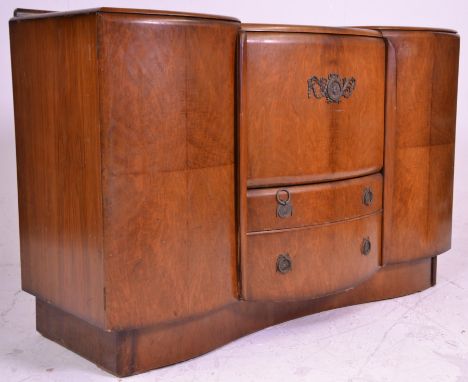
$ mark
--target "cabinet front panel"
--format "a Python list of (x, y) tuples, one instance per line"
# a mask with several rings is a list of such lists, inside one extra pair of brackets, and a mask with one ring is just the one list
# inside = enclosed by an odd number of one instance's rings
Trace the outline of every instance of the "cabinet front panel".
[(250, 232), (298, 227), (321, 224), (354, 218), (379, 211), (382, 207), (382, 174), (376, 174), (349, 180), (289, 187), (258, 189), (250, 189), (247, 193), (248, 217), (248, 231)]
[(447, 251), (451, 246), (453, 182), (459, 51), (460, 41), (458, 34), (391, 30), (382, 32), (389, 42), (387, 81), (387, 109), (385, 159), (385, 198), (383, 263), (388, 264), (432, 257)]
[(241, 161), (247, 166), (246, 176), (248, 188), (305, 183), (354, 177), (374, 173), (381, 169), (383, 161), (385, 44), (381, 38), (299, 33), (277, 33), (243, 32), (240, 45), (240, 123), (242, 144), (247, 142), (247, 147), (243, 151), (247, 158)]
[(280, 301), (311, 299), (341, 291), (361, 283), (379, 269), (381, 246), (381, 212), (362, 218), (313, 227), (251, 234), (247, 235), (247, 251), (242, 258), (242, 279), (243, 297), (247, 300), (257, 300)]
[(234, 81), (235, 51), (238, 23), (189, 18), (104, 14), (100, 28), (102, 77), (101, 84), (104, 204), (107, 326), (113, 328), (144, 326), (201, 314), (234, 301), (236, 296), (236, 264), (234, 174)]

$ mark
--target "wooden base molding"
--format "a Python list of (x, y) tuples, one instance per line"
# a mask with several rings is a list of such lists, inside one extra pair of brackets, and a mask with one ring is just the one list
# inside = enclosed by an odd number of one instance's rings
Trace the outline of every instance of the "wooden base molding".
[(238, 338), (266, 327), (307, 315), (341, 307), (398, 297), (421, 291), (432, 286), (432, 258), (384, 267), (368, 280), (355, 288), (342, 293), (310, 301), (283, 303), (267, 303), (240, 301), (204, 315), (178, 321), (163, 323), (149, 327), (123, 331), (105, 331), (69, 314), (58, 308), (39, 299), (36, 299), (37, 330), (44, 336), (79, 354), (106, 370), (117, 376), (123, 377), (179, 362), (201, 355)]

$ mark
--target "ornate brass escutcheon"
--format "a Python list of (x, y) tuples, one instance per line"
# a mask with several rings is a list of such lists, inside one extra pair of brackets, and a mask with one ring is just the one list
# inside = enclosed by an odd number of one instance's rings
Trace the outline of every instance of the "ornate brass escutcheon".
[(341, 97), (348, 98), (351, 96), (356, 86), (356, 80), (354, 77), (346, 78), (341, 78), (337, 73), (330, 73), (327, 78), (314, 76), (308, 79), (308, 98), (311, 98), (312, 95), (318, 99), (325, 97), (328, 104), (329, 103), (339, 103)]
[(276, 199), (278, 204), (277, 207), (276, 211), (277, 217), (282, 218), (286, 218), (292, 216), (293, 206), (292, 208), (291, 197), (290, 192), (286, 189), (279, 189), (276, 194)]

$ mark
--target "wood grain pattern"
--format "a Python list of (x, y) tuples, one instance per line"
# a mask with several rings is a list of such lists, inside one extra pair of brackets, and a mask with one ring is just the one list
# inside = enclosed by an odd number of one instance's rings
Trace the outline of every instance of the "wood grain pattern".
[[(413, 293), (435, 284), (437, 255), (450, 247), (459, 35), (445, 29), (374, 27), (369, 29), (249, 24), (240, 29), (240, 22), (228, 17), (163, 11), (97, 8), (64, 13), (18, 9), (10, 23), (16, 135), (22, 275), (22, 288), (37, 297), (37, 330), (117, 375), (126, 376), (194, 357), (243, 335), (280, 322), (327, 309)], [(307, 80), (312, 76), (326, 77), (331, 73), (357, 78), (353, 95), (334, 105), (323, 99), (308, 98)], [(276, 191), (281, 187), (290, 190), (294, 215), (281, 220), (276, 216)], [(291, 272), (277, 273), (277, 255), (287, 253), (293, 261)], [(371, 187), (374, 197), (371, 205), (363, 204), (363, 190)], [(370, 254), (362, 255), (363, 238), (371, 240)]]
[(351, 27), (353, 28), (339, 27), (311, 26), (307, 25), (293, 25), (271, 24), (242, 23), (242, 30), (248, 32), (277, 32), (300, 33), (330, 34), (339, 35), (367, 36), (374, 37), (381, 37), (380, 32), (367, 28)]
[[(104, 238), (106, 273), (106, 311), (108, 328), (138, 327), (206, 312), (234, 301), (237, 295), (235, 216), (234, 132), (235, 50), (238, 23), (139, 15), (101, 14), (100, 19), (101, 110), (104, 211)], [(154, 44), (158, 49), (147, 49)]]
[[(243, 298), (247, 300), (272, 301), (304, 300), (314, 298), (344, 290), (359, 284), (369, 277), (378, 270), (380, 259), (381, 233), (381, 212), (365, 217), (336, 223), (304, 228), (247, 234), (247, 252), (242, 254), (242, 288)], [(292, 263), (292, 270), (284, 274), (277, 271), (276, 264), (278, 256), (286, 253), (290, 256)], [(372, 245), (370, 253), (366, 256), (361, 253), (361, 246), (364, 238), (368, 238)]]
[(457, 34), (457, 31), (452, 29), (446, 28), (425, 27), (403, 26), (359, 26), (351, 28), (358, 28), (359, 30), (366, 29), (370, 29), (378, 31), (390, 31), (411, 32), (433, 32), (452, 33)]
[[(431, 259), (424, 259), (419, 261), (388, 266), (382, 268), (366, 282), (346, 292), (309, 301), (280, 303), (240, 301), (209, 313), (195, 317), (190, 320), (181, 320), (136, 330), (119, 332), (108, 332), (95, 328), (79, 319), (37, 299), (37, 330), (44, 336), (65, 346), (118, 376), (127, 376), (189, 359), (198, 356), (245, 335), (272, 325), (306, 315), (340, 307), (402, 296), (431, 287)], [(306, 330), (315, 330), (312, 326)]]
[(79, 17), (60, 18), (10, 22), (11, 50), (14, 97), (21, 253), (22, 285), (23, 289), (81, 318), (100, 325), (104, 324), (104, 296), (101, 199), (99, 114), (98, 103), (98, 72), (96, 54), (96, 15), (84, 15)]
[[(247, 219), (248, 225), (248, 232), (294, 228), (340, 221), (374, 213), (382, 209), (382, 174), (376, 174), (349, 180), (321, 183), (312, 185), (293, 186), (284, 188), (252, 189), (247, 190), (248, 215)], [(280, 191), (280, 198), (285, 199), (285, 192), (280, 190), (287, 190), (290, 196), (290, 203), (293, 207), (292, 215), (285, 218), (279, 217), (276, 212), (278, 204), (276, 194)], [(363, 201), (363, 194), (366, 189), (371, 189), (373, 196), (372, 204), (366, 205)]]
[(96, 8), (93, 8), (77, 10), (63, 11), (59, 12), (53, 11), (47, 11), (17, 8), (13, 15), (23, 20), (26, 19), (32, 19), (49, 18), (73, 16), (91, 14), (105, 14), (136, 15), (146, 15), (178, 17), (189, 19), (198, 19), (218, 20), (239, 22), (239, 20), (233, 17), (208, 14), (204, 14), (187, 12), (182, 12), (163, 10), (139, 9), (108, 7), (100, 7)]
[[(204, 312), (234, 301), (237, 296), (234, 149), (235, 44), (239, 24), (235, 22), (162, 15), (147, 15), (81, 11), (73, 14), (14, 19), (11, 24), (15, 94), (24, 289), (81, 318), (108, 329), (139, 326)], [(148, 49), (149, 42), (157, 44), (158, 50)]]
[(456, 105), (458, 68), (459, 39), (458, 35), (450, 33), (390, 30), (381, 32), (388, 41), (387, 69), (387, 100), (384, 186), (384, 232), (383, 263), (393, 263), (437, 255), (449, 249), (451, 244), (451, 231)]
[[(247, 184), (248, 188), (300, 184), (348, 178), (375, 173), (383, 167), (385, 46), (382, 39), (369, 37), (277, 32), (244, 32), (241, 38), (242, 61), (239, 65), (242, 80), (240, 94), (239, 128), (245, 131), (245, 141), (241, 141), (247, 156)], [(356, 77), (356, 88), (351, 97), (344, 99), (338, 104), (327, 103), (325, 99), (308, 98), (307, 81), (311, 76), (326, 77), (331, 73), (337, 73), (342, 77)]]

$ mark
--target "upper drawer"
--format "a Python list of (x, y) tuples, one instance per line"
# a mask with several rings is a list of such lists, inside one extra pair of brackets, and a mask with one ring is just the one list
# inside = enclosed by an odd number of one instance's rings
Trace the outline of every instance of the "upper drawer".
[(382, 208), (382, 174), (377, 174), (348, 180), (290, 187), (255, 189), (247, 190), (247, 231), (251, 232), (301, 227), (311, 225), (315, 225), (345, 220), (373, 213)]
[(241, 161), (249, 188), (307, 183), (354, 177), (375, 172), (381, 169), (383, 161), (384, 116), (385, 46), (382, 38), (307, 33), (267, 32), (247, 32), (243, 31), (240, 40), (240, 99), (239, 110)]

